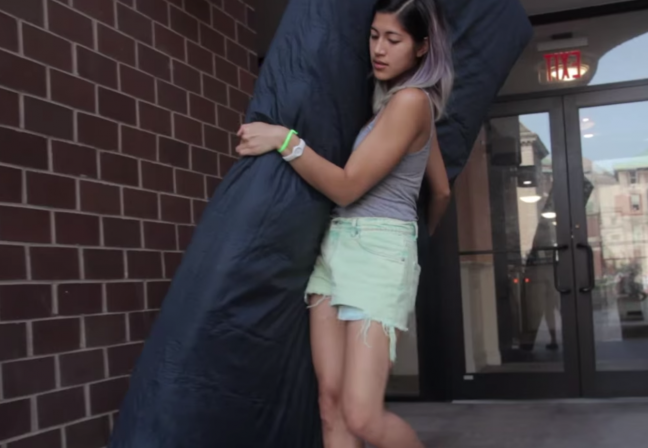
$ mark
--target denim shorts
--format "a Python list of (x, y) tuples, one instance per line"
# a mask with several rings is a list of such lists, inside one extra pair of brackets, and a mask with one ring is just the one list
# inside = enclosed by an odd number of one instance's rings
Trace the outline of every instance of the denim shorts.
[(414, 309), (420, 274), (416, 243), (418, 232), (416, 223), (383, 218), (333, 218), (322, 244), (321, 252), (309, 281), (306, 292), (307, 300), (310, 295), (321, 295), (330, 300), (332, 306), (338, 307), (338, 318), (342, 320), (365, 321), (364, 332), (368, 331), (371, 321), (381, 323), (390, 340), (390, 358), (393, 362), (396, 357), (396, 330), (407, 331), (408, 318)]

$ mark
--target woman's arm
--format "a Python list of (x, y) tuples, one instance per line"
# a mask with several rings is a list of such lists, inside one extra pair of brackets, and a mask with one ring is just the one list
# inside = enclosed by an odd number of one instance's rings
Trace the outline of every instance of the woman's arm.
[[(374, 128), (354, 152), (343, 169), (320, 156), (310, 148), (306, 148), (302, 156), (290, 162), (299, 175), (307, 182), (340, 206), (346, 206), (355, 202), (390, 173), (426, 129), (426, 124), (431, 120), (429, 102), (426, 94), (418, 89), (403, 89), (393, 97), (378, 118)], [(259, 155), (282, 146), (288, 133), (285, 128), (257, 123), (243, 125), (239, 134), (242, 143), (237, 147), (237, 152), (242, 155)], [(282, 156), (287, 156), (299, 142), (299, 138), (294, 136)]]
[(445, 165), (443, 160), (435, 129), (434, 134), (433, 141), (426, 169), (426, 174), (430, 188), (430, 200), (428, 212), (428, 228), (430, 235), (433, 234), (442, 217), (445, 212), (450, 201), (450, 197), (451, 193)]

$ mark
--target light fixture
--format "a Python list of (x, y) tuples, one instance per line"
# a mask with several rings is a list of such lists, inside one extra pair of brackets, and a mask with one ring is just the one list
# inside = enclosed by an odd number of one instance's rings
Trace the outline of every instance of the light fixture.
[(588, 122), (591, 120), (588, 118), (583, 118), (582, 121), (584, 122)]
[(594, 137), (594, 134), (590, 134), (592, 133), (588, 134), (584, 134), (583, 137), (584, 138), (589, 139)]
[(531, 195), (527, 196), (520, 196), (520, 200), (525, 203), (535, 203), (541, 200), (541, 196), (535, 195)]
[(523, 184), (526, 185), (531, 185), (532, 183), (532, 181), (528, 180), (526, 181), (524, 181)]
[(544, 212), (543, 211), (542, 216), (547, 219), (552, 219), (556, 218), (556, 214), (557, 213), (548, 211), (549, 212)]

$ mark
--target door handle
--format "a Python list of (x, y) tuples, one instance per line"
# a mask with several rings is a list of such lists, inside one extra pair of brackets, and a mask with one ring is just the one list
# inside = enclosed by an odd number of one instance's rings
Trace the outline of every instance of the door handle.
[(569, 288), (560, 288), (558, 280), (558, 268), (559, 254), (560, 252), (568, 249), (569, 245), (561, 245), (559, 246), (555, 246), (551, 248), (554, 250), (553, 261), (553, 268), (554, 286), (557, 292), (561, 294), (569, 294), (573, 291)]
[(589, 281), (588, 285), (579, 289), (580, 293), (588, 293), (592, 291), (595, 287), (594, 257), (593, 250), (589, 244), (585, 243), (578, 243), (577, 246), (578, 249), (582, 249), (586, 251), (588, 260), (587, 265)]

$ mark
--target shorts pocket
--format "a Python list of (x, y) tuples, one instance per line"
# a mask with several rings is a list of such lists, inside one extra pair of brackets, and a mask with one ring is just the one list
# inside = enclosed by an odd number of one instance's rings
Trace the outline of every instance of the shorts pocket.
[(391, 261), (403, 264), (407, 262), (407, 251), (408, 247), (406, 243), (406, 237), (401, 234), (389, 232), (371, 231), (361, 231), (357, 238), (358, 244), (365, 252), (382, 258)]

